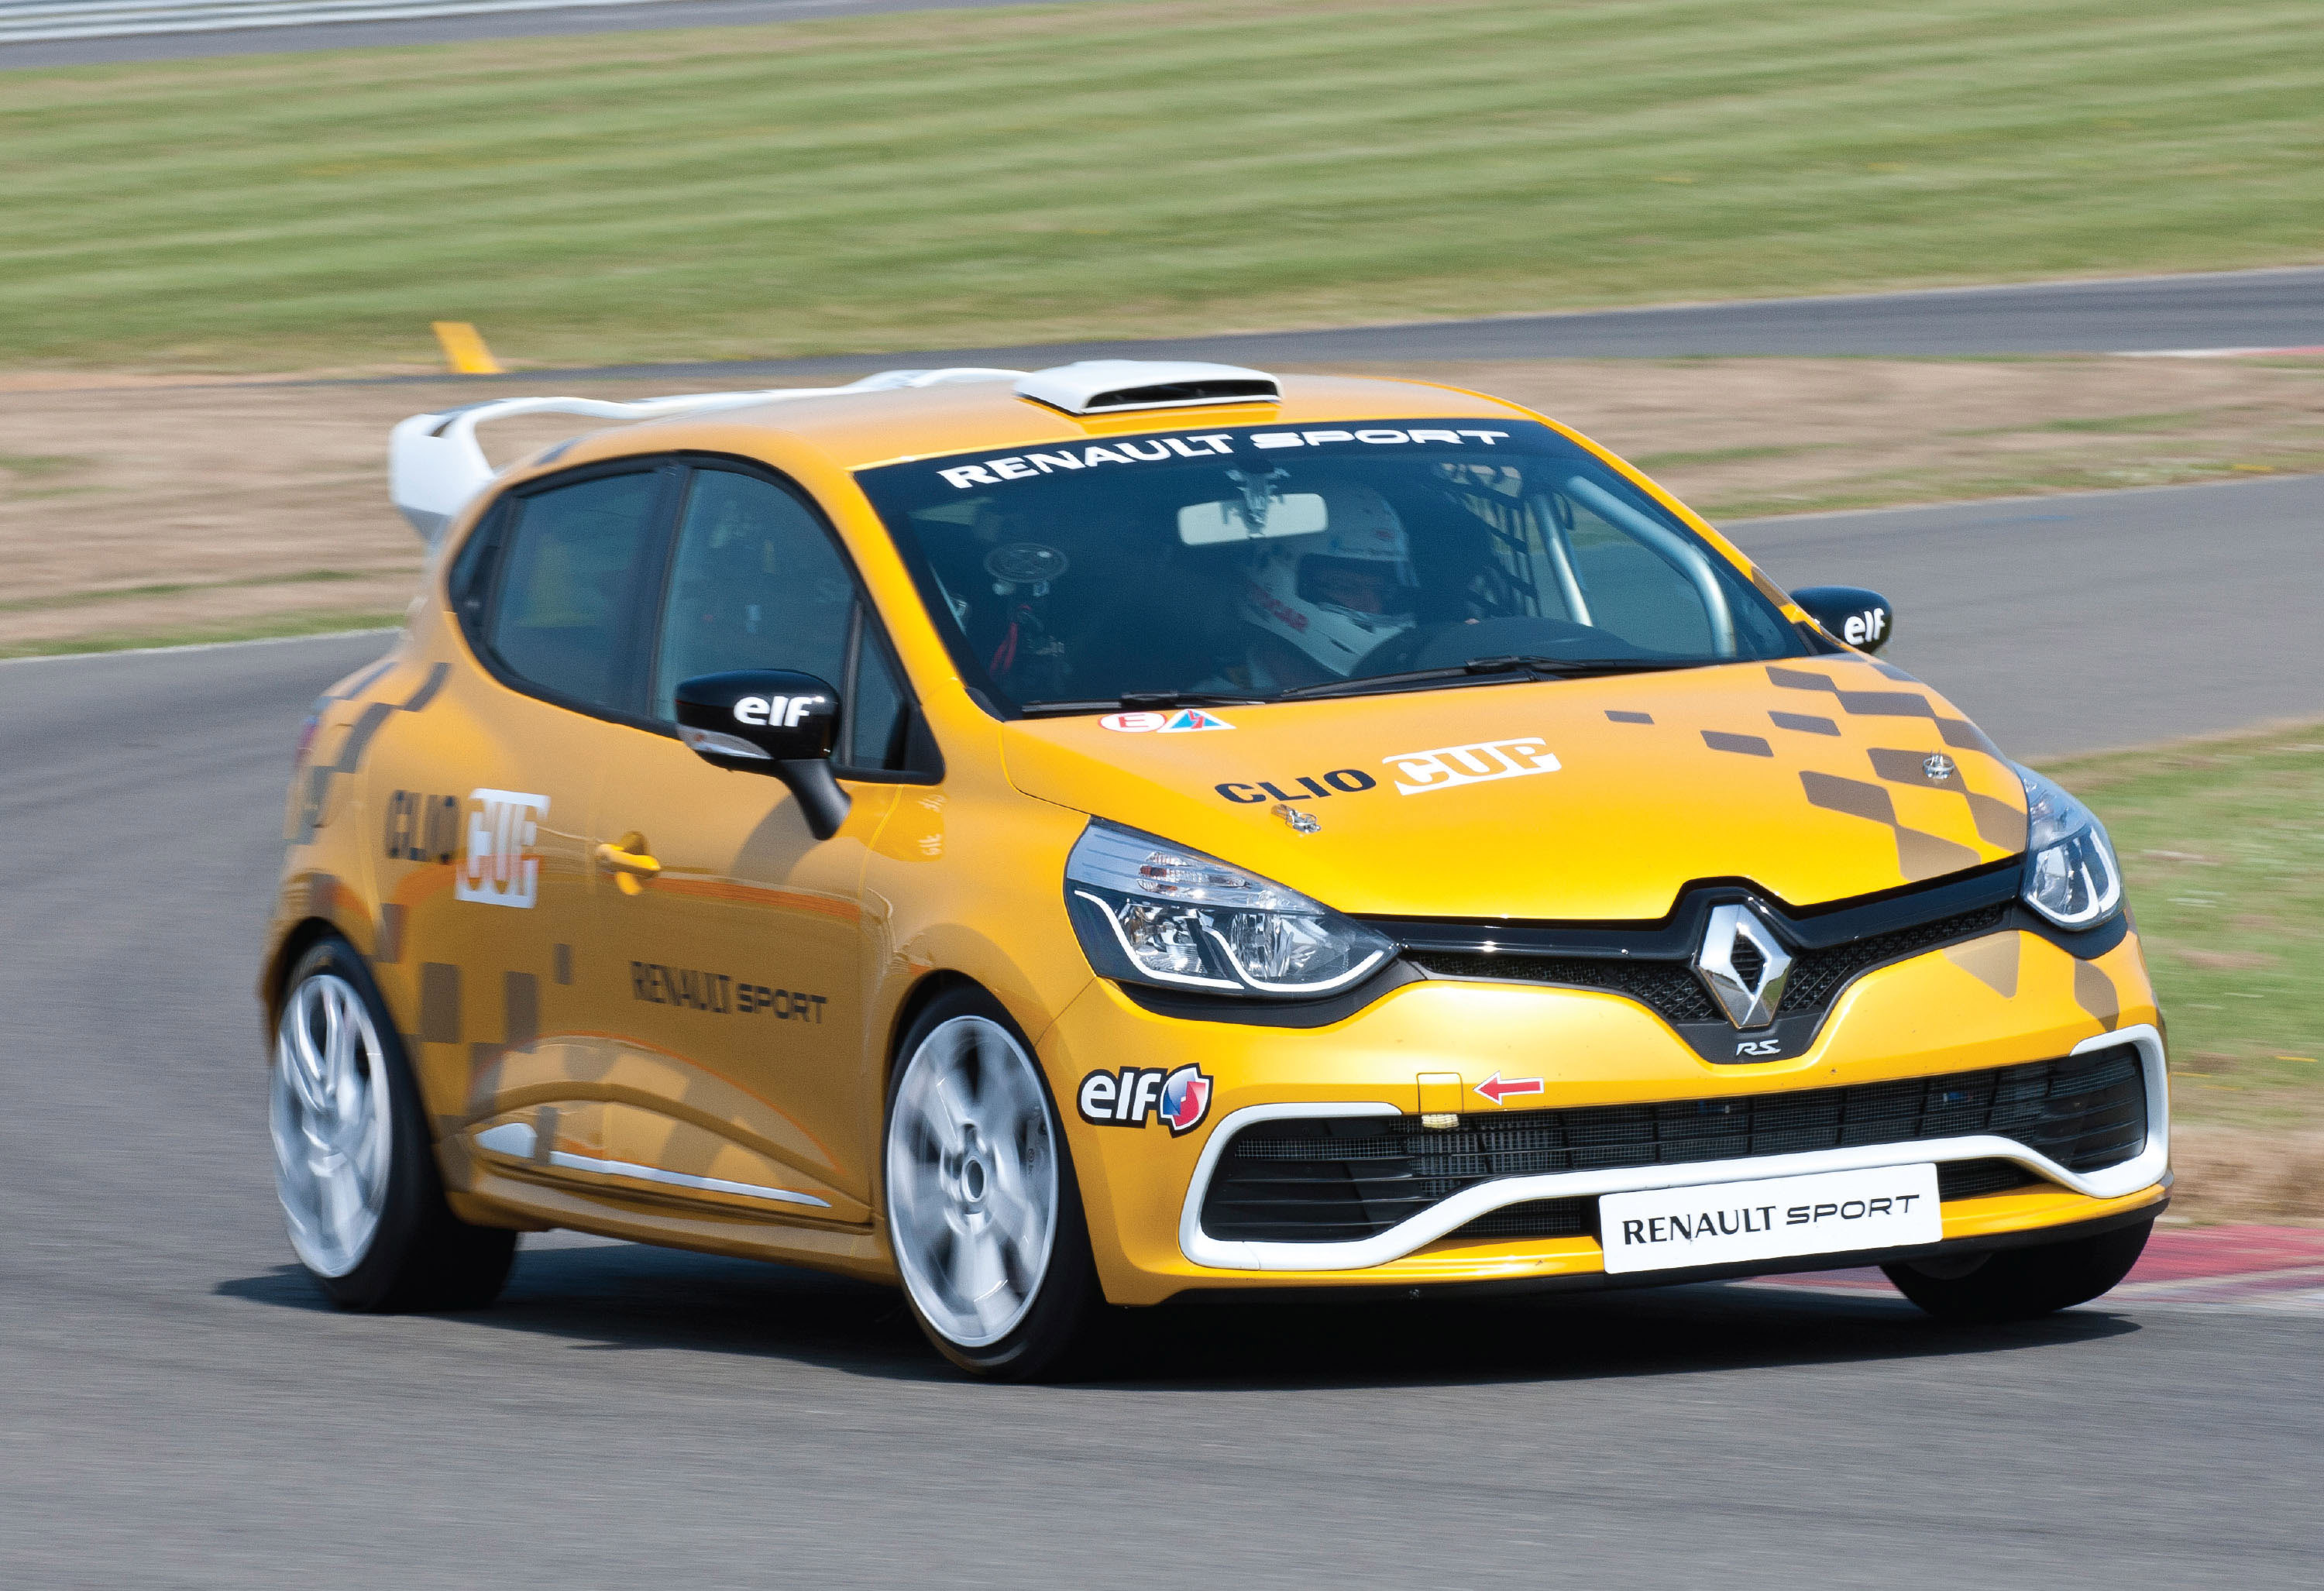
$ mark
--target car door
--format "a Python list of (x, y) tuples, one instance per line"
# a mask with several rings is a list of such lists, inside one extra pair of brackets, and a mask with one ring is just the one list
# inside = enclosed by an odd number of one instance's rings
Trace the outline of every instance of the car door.
[[(631, 731), (607, 762), (595, 810), (596, 939), (615, 963), (605, 1026), (621, 1046), (607, 1126), (618, 1159), (648, 1167), (671, 1195), (732, 1211), (855, 1223), (869, 1220), (878, 1079), (866, 1056), (861, 883), (869, 841), (894, 794), (894, 785), (848, 778), (844, 744), (839, 761), (853, 805), (839, 832), (818, 842), (781, 781), (715, 768), (692, 753), (670, 730), (673, 691), (682, 679), (744, 667), (800, 670), (848, 692), (851, 654), (865, 624), (853, 577), (832, 535), (803, 493), (756, 469), (703, 463), (689, 472), (667, 575), (650, 674), (652, 731)], [(861, 686), (862, 724), (896, 722), (901, 690), (883, 653)], [(849, 742), (879, 736), (861, 724), (843, 728)]]
[(581, 975), (592, 936), (589, 814), (613, 720), (641, 710), (637, 664), (653, 615), (641, 593), (659, 574), (678, 472), (650, 460), (595, 468), (521, 488), (498, 506), (464, 548), (450, 576), (453, 602), (478, 667), (460, 670), (443, 706), (392, 759), (395, 788), (381, 792), (390, 899), (405, 905), (402, 960), (415, 963), (420, 1025), (429, 1066), (456, 1068), (456, 1078), (436, 1072), (430, 1098), (465, 1101), (462, 1121), (510, 1172), (549, 1181), (586, 1182), (604, 1154), (601, 1103), (592, 1096), (606, 1054)]

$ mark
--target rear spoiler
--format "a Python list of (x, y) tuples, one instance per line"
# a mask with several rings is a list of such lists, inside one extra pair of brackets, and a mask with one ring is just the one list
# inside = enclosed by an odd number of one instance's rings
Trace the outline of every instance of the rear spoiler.
[(780, 400), (1017, 378), (1022, 372), (974, 367), (944, 369), (888, 371), (841, 386), (679, 395), (626, 403), (568, 397), (532, 397), (496, 400), (408, 418), (395, 426), (391, 435), (389, 468), (391, 496), (396, 507), (432, 549), (460, 509), (498, 475), (475, 438), (475, 426), (484, 421), (531, 413), (562, 413), (621, 422), (674, 418)]

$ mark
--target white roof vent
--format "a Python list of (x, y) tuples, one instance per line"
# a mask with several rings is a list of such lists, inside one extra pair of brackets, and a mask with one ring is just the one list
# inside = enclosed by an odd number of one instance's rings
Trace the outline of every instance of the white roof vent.
[(1097, 360), (1084, 361), (1037, 372), (1019, 380), (1015, 386), (1017, 395), (1072, 414), (1098, 414), (1143, 409), (1279, 401), (1278, 381), (1266, 372), (1229, 365), (1192, 362)]

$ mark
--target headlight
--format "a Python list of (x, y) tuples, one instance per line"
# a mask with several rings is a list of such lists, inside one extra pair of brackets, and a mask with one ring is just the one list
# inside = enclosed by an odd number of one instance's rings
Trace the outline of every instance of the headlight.
[(2027, 860), (2023, 895), (2024, 901), (2053, 923), (2069, 929), (2089, 928), (2112, 915), (2119, 906), (2122, 893), (2118, 864), (2105, 830), (2088, 808), (2052, 781), (2020, 767), (2028, 805)]
[(1084, 950), (1099, 974), (1116, 979), (1227, 995), (1285, 998), (1320, 995), (1352, 984), (1395, 953), (1389, 940), (1301, 895), (1209, 856), (1132, 830), (1093, 820), (1076, 844), (1065, 867), (1067, 904)]

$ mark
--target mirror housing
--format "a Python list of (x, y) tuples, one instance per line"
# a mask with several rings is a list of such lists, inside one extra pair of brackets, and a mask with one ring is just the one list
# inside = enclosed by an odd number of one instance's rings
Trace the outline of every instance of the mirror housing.
[(1878, 652), (1893, 632), (1893, 610), (1886, 598), (1867, 589), (1841, 586), (1821, 586), (1794, 591), (1791, 597), (1815, 622), (1835, 639), (1868, 654)]
[(815, 838), (825, 841), (836, 832), (850, 809), (851, 798), (838, 784), (829, 766), (839, 722), (839, 694), (821, 679), (800, 672), (747, 669), (698, 676), (681, 682), (675, 691), (675, 713), (681, 740), (706, 761), (728, 771), (760, 773), (781, 779), (791, 790)]

